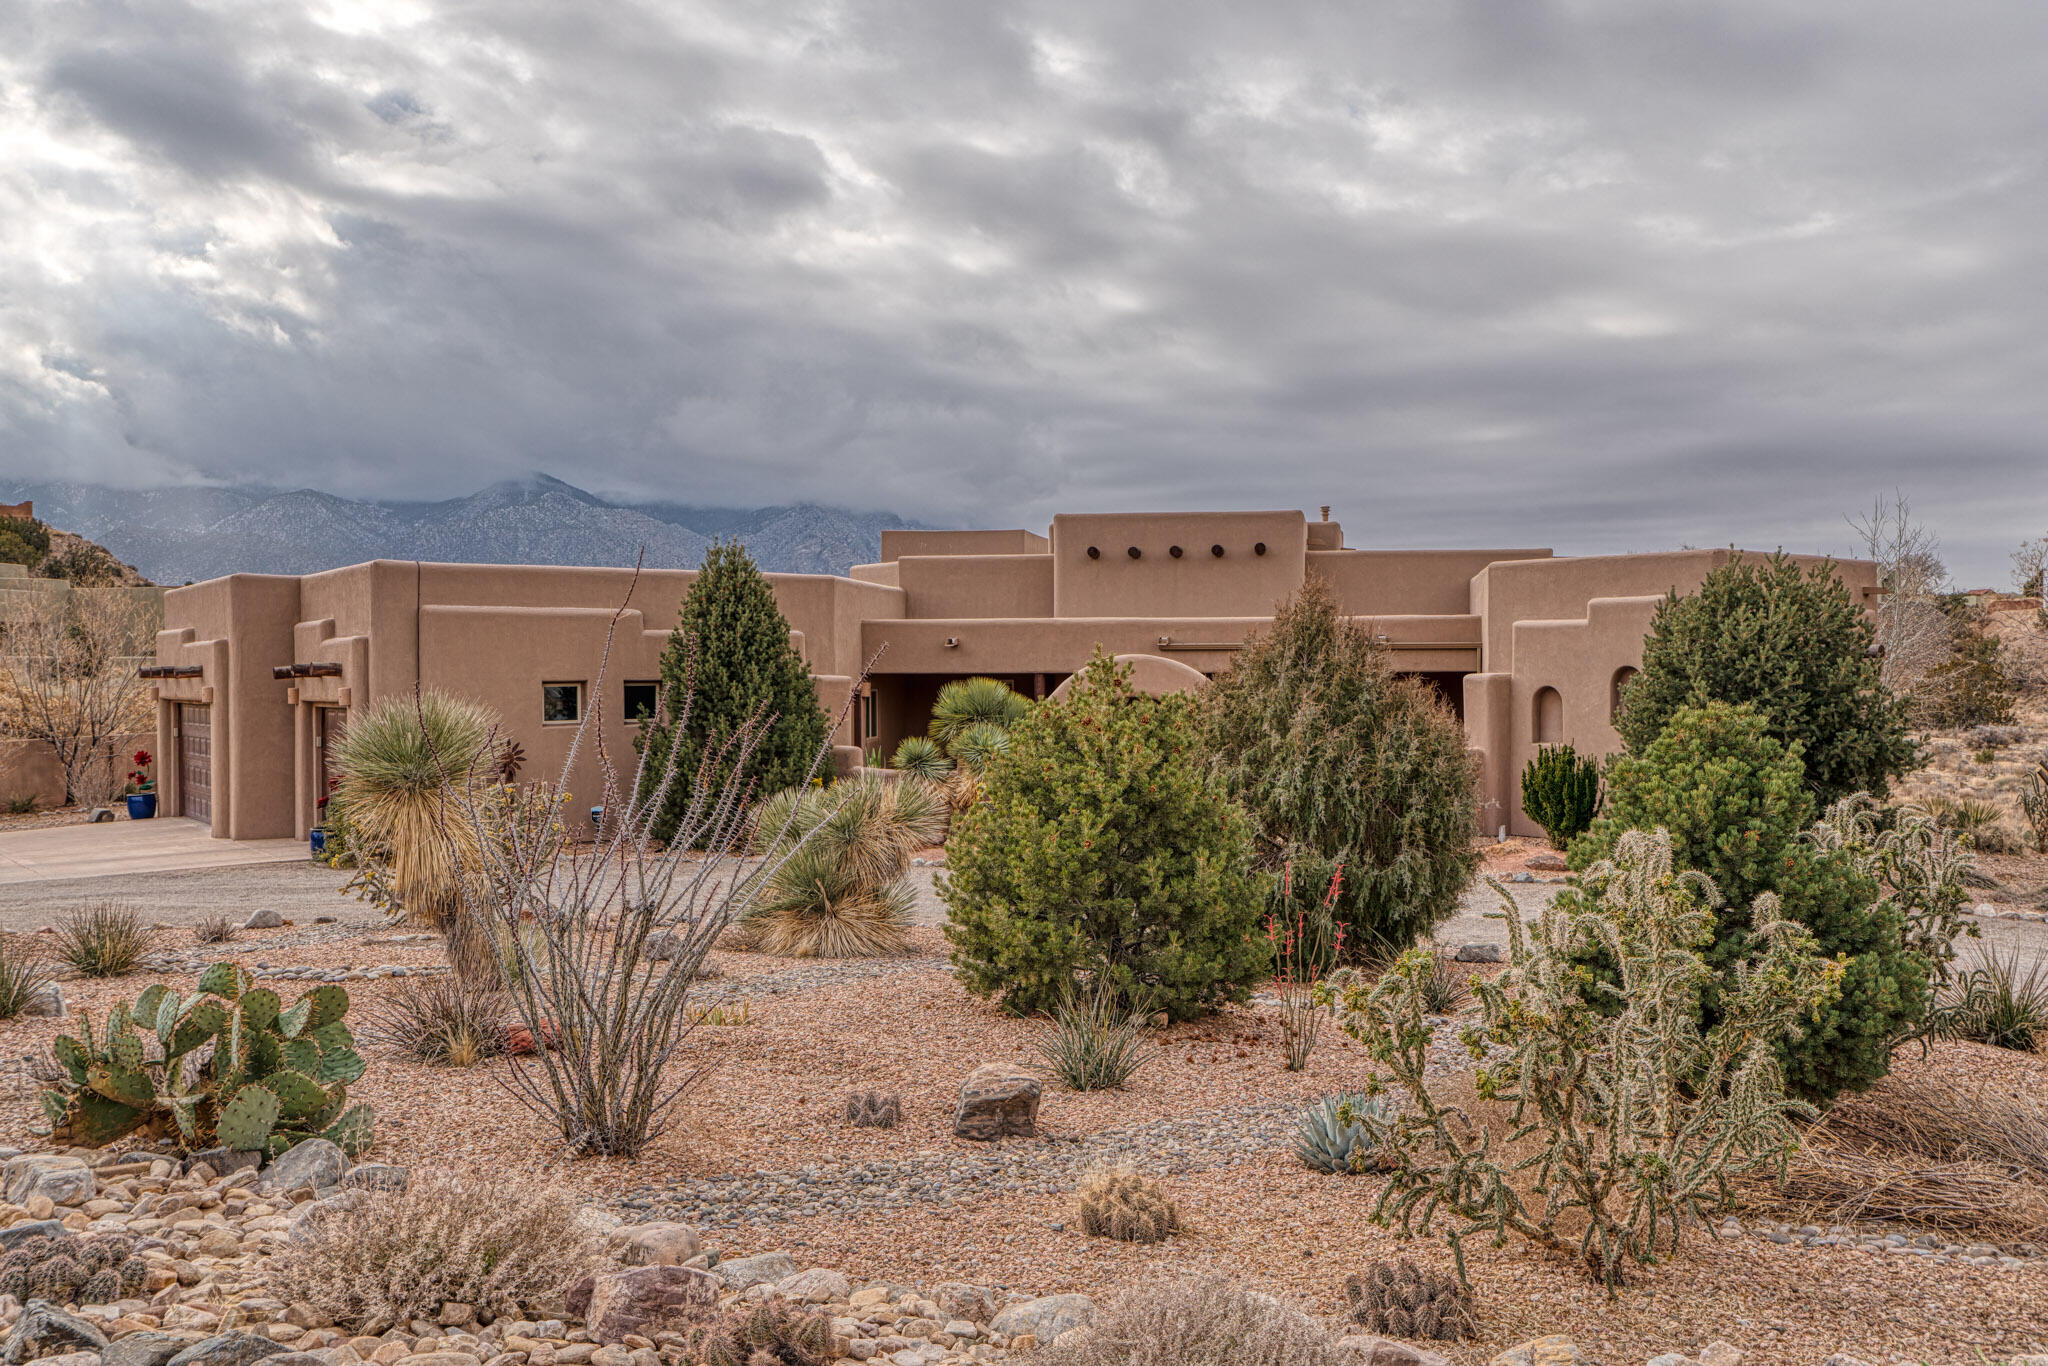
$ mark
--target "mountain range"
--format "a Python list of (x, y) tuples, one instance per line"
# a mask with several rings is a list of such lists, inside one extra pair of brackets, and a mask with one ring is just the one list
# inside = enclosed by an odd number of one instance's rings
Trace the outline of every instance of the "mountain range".
[(749, 510), (611, 502), (548, 475), (495, 483), (471, 496), (433, 503), (353, 499), (317, 491), (241, 486), (179, 487), (133, 490), (70, 482), (0, 484), (0, 503), (33, 498), (38, 519), (95, 541), (160, 584), (177, 585), (235, 572), (308, 573), (377, 558), (505, 564), (630, 565), (644, 546), (646, 565), (695, 568), (714, 536), (741, 539), (765, 571), (845, 574), (851, 565), (878, 559), (880, 531), (921, 525), (900, 517), (805, 503)]

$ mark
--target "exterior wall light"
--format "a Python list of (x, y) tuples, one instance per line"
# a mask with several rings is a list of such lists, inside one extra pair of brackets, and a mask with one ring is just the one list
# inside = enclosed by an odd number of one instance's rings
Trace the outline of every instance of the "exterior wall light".
[(948, 637), (945, 641), (946, 648), (958, 648), (960, 642), (957, 637)]

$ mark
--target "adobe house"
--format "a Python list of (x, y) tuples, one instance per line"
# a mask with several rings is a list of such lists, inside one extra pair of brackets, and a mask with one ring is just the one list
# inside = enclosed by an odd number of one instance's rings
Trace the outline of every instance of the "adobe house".
[[(1003, 678), (1029, 697), (1050, 695), (1100, 646), (1138, 663), (1140, 684), (1155, 690), (1203, 686), (1312, 572), (1326, 578), (1350, 613), (1371, 623), (1399, 670), (1428, 679), (1462, 716), (1482, 774), (1481, 828), (1541, 833), (1519, 810), (1519, 771), (1541, 743), (1563, 740), (1600, 754), (1620, 747), (1611, 719), (1658, 601), (1670, 590), (1686, 593), (1736, 552), (1722, 550), (1566, 558), (1535, 548), (1405, 551), (1351, 549), (1326, 508), (1317, 522), (1296, 511), (1056, 516), (1046, 536), (1023, 530), (883, 533), (880, 563), (854, 567), (850, 576), (768, 575), (827, 712), (838, 715), (868, 660), (874, 666), (833, 740), (840, 772), (883, 761), (903, 737), (923, 732), (940, 685), (976, 673)], [(235, 575), (167, 591), (154, 677), (163, 811), (207, 820), (221, 838), (302, 837), (316, 821), (327, 744), (354, 708), (425, 685), (471, 695), (494, 708), (527, 754), (527, 774), (556, 775), (580, 720), (597, 706), (609, 750), (630, 771), (635, 713), (652, 704), (658, 664), (695, 571), (644, 571), (621, 618), (602, 699), (592, 695), (606, 630), (633, 577), (628, 569), (372, 562), (305, 576)], [(1878, 595), (1875, 565), (1848, 560), (1834, 571), (1866, 607)], [(586, 753), (571, 779), (580, 796), (596, 794), (595, 759)]]

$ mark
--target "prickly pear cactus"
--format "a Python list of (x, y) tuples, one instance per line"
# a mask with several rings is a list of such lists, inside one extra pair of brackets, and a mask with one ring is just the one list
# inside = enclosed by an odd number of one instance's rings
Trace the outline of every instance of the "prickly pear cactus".
[(350, 1001), (345, 988), (332, 984), (317, 985), (289, 1006), (237, 964), (219, 963), (206, 969), (189, 997), (156, 983), (110, 1011), (100, 1032), (86, 1016), (79, 1035), (57, 1038), (51, 1052), (64, 1080), (41, 1096), (57, 1142), (99, 1147), (136, 1132), (175, 1139), (189, 1150), (216, 1145), (277, 1153), (314, 1136), (328, 1137), (355, 1157), (371, 1146), (374, 1116), (368, 1105), (347, 1103), (347, 1089), (367, 1068), (344, 1019)]

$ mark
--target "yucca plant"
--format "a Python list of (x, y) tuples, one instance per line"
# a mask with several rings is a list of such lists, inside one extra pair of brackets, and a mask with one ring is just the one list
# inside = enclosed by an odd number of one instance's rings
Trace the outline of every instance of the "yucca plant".
[(1938, 1037), (1966, 1039), (2016, 1051), (2032, 1051), (2048, 1041), (2048, 976), (2039, 962), (2024, 964), (2017, 946), (2009, 955), (1991, 952), (1980, 965), (1952, 981), (1936, 1000), (1928, 1031)]
[(923, 736), (910, 736), (900, 743), (891, 760), (890, 767), (933, 783), (943, 782), (953, 768), (953, 763), (934, 740)]
[(138, 970), (149, 951), (149, 937), (137, 909), (114, 902), (96, 902), (62, 915), (56, 924), (55, 955), (83, 976), (98, 978), (118, 977)]
[(1435, 954), (1431, 970), (1418, 979), (1418, 989), (1425, 1008), (1431, 1013), (1442, 1016), (1456, 1015), (1469, 1000), (1469, 991), (1462, 976), (1452, 970), (1445, 956), (1440, 952)]
[(951, 752), (963, 771), (980, 776), (1010, 745), (1010, 733), (1007, 728), (988, 722), (979, 722), (964, 729), (952, 741)]
[(1552, 846), (1561, 850), (1590, 827), (1598, 812), (1600, 792), (1600, 765), (1596, 758), (1580, 755), (1569, 742), (1542, 746), (1524, 768), (1521, 785), (1523, 811), (1543, 828)]
[(1022, 720), (1030, 708), (1030, 702), (1001, 680), (985, 677), (952, 680), (941, 687), (933, 707), (929, 729), (931, 738), (950, 751), (959, 737), (973, 726), (983, 723), (1004, 731)]
[(13, 1019), (30, 1007), (39, 993), (47, 988), (52, 978), (51, 970), (38, 959), (25, 955), (5, 939), (0, 939), (0, 1019)]
[(475, 701), (438, 691), (426, 691), (412, 697), (390, 696), (355, 717), (328, 757), (341, 776), (337, 794), (358, 837), (357, 860), (383, 874), (359, 878), (356, 884), (373, 890), (388, 887), (391, 913), (446, 936), (450, 962), (465, 981), (488, 982), (499, 974), (491, 935), (460, 913), (462, 878), (479, 863), (478, 837), (471, 823), (458, 818), (458, 791), (474, 795), (495, 783), (501, 755), (494, 713)]
[(1149, 1010), (1142, 1000), (1127, 1004), (1114, 984), (1098, 973), (1086, 987), (1070, 985), (1052, 1014), (1051, 1023), (1033, 1043), (1051, 1071), (1068, 1087), (1077, 1091), (1122, 1088), (1150, 1059), (1142, 1034)]
[(757, 854), (785, 856), (765, 878), (738, 924), (749, 946), (765, 952), (802, 957), (886, 956), (904, 952), (916, 891), (903, 875), (913, 854), (941, 837), (947, 816), (944, 798), (928, 784), (916, 779), (888, 782), (870, 777), (822, 788), (789, 789), (770, 798), (756, 812), (754, 846)]

